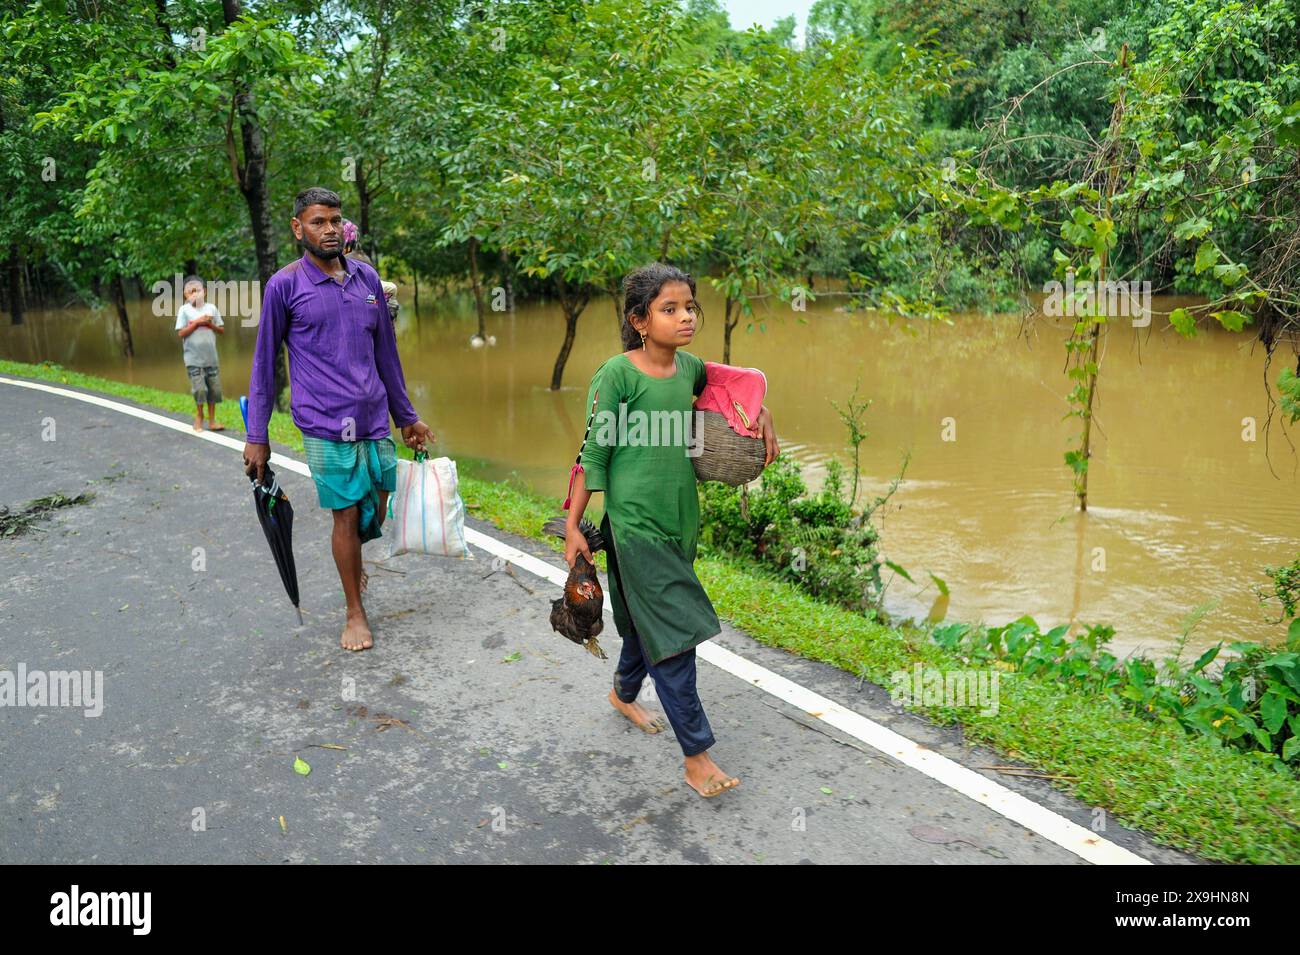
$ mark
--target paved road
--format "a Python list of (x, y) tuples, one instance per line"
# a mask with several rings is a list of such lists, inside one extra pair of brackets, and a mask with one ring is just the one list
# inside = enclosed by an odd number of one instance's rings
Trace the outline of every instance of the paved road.
[[(305, 477), (282, 475), (298, 513), (295, 538), (306, 624), (298, 629), (253, 515), (237, 452), (105, 409), (0, 383), (0, 505), (15, 506), (47, 493), (94, 490), (93, 503), (63, 510), (21, 538), (0, 540), (0, 669), (104, 671), (104, 709), (96, 719), (74, 709), (0, 707), (0, 862), (466, 862), (1081, 863), (1080, 858), (945, 786), (859, 744), (704, 662), (698, 683), (717, 736), (716, 758), (744, 781), (737, 792), (705, 802), (681, 783), (681, 754), (671, 736), (646, 737), (614, 712), (605, 699), (612, 669), (552, 633), (546, 620), (556, 588), (526, 573), (491, 572), (490, 557), (467, 561), (405, 556), (372, 571), (369, 610), (378, 646), (362, 655), (339, 650), (343, 601), (327, 545), (329, 523)], [(888, 694), (840, 671), (764, 647), (728, 626), (717, 642), (971, 767), (1007, 760), (889, 705)], [(997, 780), (1086, 827), (1091, 809), (1037, 781), (998, 776)], [(1104, 836), (1156, 862), (1192, 861), (1112, 822)], [(475, 521), (474, 526), (560, 567), (556, 554)], [(55, 419), (56, 441), (41, 440), (46, 418)], [(367, 559), (381, 558), (385, 541), (366, 544)], [(293, 772), (295, 755), (313, 767), (308, 777)], [(193, 570), (194, 549), (203, 548), (207, 569)]]

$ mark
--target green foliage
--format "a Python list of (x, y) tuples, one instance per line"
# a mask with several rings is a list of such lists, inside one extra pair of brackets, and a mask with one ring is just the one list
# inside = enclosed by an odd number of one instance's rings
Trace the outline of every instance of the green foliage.
[(1293, 424), (1300, 419), (1300, 377), (1291, 368), (1283, 368), (1279, 375), (1278, 386), (1280, 407), (1284, 416)]
[(1300, 554), (1288, 565), (1266, 567), (1263, 573), (1270, 578), (1272, 585), (1271, 590), (1259, 590), (1258, 594), (1262, 604), (1276, 599), (1281, 609), (1281, 621), (1292, 620), (1290, 638), (1296, 637), (1297, 625), (1297, 611), (1300, 606)]
[[(887, 502), (902, 481), (902, 472), (891, 484), (890, 488), (864, 508), (856, 507), (860, 480), (860, 447), (868, 435), (862, 421), (871, 401), (859, 399), (857, 388), (844, 406), (832, 403), (845, 426), (851, 454), (851, 475), (837, 458), (829, 458), (821, 490), (809, 495), (799, 463), (782, 455), (765, 469), (756, 488), (738, 488), (712, 481), (701, 484), (701, 543), (706, 547), (741, 558), (755, 560), (811, 595), (876, 619), (883, 616), (881, 604), (887, 583), (882, 577), (883, 566), (911, 581), (906, 569), (882, 558), (872, 516)], [(946, 594), (946, 584), (935, 578), (940, 590)]]
[(878, 535), (866, 517), (853, 511), (845, 494), (843, 468), (835, 459), (828, 462), (825, 484), (817, 494), (808, 496), (798, 463), (787, 457), (781, 457), (766, 469), (757, 489), (749, 493), (713, 481), (701, 485), (701, 543), (720, 552), (754, 559), (812, 595), (847, 608), (871, 614), (878, 609), (882, 588)]
[[(1137, 654), (1120, 660), (1106, 648), (1115, 633), (1108, 625), (1086, 625), (1082, 634), (1070, 638), (1068, 624), (1045, 631), (1028, 615), (998, 628), (953, 624), (935, 628), (931, 635), (936, 644), (963, 657), (1041, 679), (1066, 682), (1098, 694), (1142, 718), (1177, 725), (1187, 733), (1203, 735), (1283, 773), (1300, 772), (1300, 619), (1293, 619), (1281, 649), (1248, 642), (1233, 642), (1221, 662), (1222, 642), (1206, 650), (1190, 666), (1181, 663), (1181, 647), (1206, 607), (1192, 616), (1175, 653), (1159, 663)], [(1300, 557), (1286, 568), (1267, 568), (1286, 616), (1294, 617), (1300, 594)]]

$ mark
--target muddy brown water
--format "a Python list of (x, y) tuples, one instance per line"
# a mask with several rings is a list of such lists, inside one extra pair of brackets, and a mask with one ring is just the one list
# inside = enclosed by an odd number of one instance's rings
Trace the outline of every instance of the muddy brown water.
[[(785, 309), (761, 313), (762, 327), (736, 330), (731, 361), (764, 369), (782, 450), (801, 462), (810, 485), (817, 486), (832, 455), (848, 461), (847, 434), (830, 401), (845, 402), (855, 387), (872, 400), (862, 452), (863, 501), (883, 492), (910, 451), (906, 481), (879, 517), (887, 557), (908, 569), (916, 584), (897, 578), (890, 585), (886, 607), (899, 616), (924, 617), (938, 596), (930, 571), (950, 586), (946, 619), (1000, 623), (1029, 612), (1045, 627), (1072, 620), (1113, 624), (1116, 649), (1164, 653), (1172, 646), (1192, 609), (1217, 600), (1187, 641), (1191, 650), (1236, 638), (1277, 642), (1282, 631), (1256, 597), (1264, 565), (1286, 563), (1300, 551), (1300, 510), (1296, 455), (1276, 416), (1266, 437), (1269, 391), (1280, 364), (1265, 373), (1263, 351), (1249, 335), (1210, 331), (1183, 341), (1158, 314), (1148, 329), (1117, 324), (1108, 332), (1098, 395), (1089, 513), (1077, 514), (1063, 458), (1077, 424), (1063, 419), (1069, 385), (1063, 371), (1065, 324), (1042, 317), (955, 315), (952, 324), (891, 322), (879, 314), (840, 312), (837, 299), (823, 298), (799, 314)], [(399, 341), (412, 402), (438, 434), (442, 453), (484, 460), (490, 477), (516, 479), (559, 502), (582, 433), (586, 385), (597, 364), (620, 348), (611, 301), (595, 298), (584, 313), (560, 393), (547, 388), (563, 328), (555, 303), (527, 303), (488, 318), (495, 345), (471, 348), (476, 323), (468, 297), (423, 291), (420, 315), (413, 313), (411, 288), (402, 288)], [(122, 359), (115, 313), (77, 308), (30, 312), (25, 326), (0, 325), (0, 355), (23, 361), (47, 360), (116, 380), (185, 392), (187, 380), (171, 318), (153, 316), (149, 299), (131, 303), (136, 357)], [(256, 332), (234, 315), (219, 343), (224, 393), (229, 401), (246, 391)], [(722, 360), (721, 301), (708, 288), (701, 290), (706, 321), (691, 350), (708, 360)], [(1175, 303), (1156, 299), (1157, 314)]]

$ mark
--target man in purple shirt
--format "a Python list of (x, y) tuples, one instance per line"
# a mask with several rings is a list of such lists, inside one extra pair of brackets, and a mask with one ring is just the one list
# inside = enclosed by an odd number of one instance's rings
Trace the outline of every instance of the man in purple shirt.
[(322, 188), (310, 188), (297, 195), (291, 227), (305, 250), (302, 258), (277, 272), (265, 285), (249, 389), (248, 434), (243, 456), (247, 473), (262, 481), (270, 450), (267, 429), (274, 400), (274, 358), (282, 341), (287, 349), (291, 373), (291, 414), (300, 430), (320, 505), (334, 512), (332, 548), (348, 607), (341, 643), (346, 650), (364, 650), (374, 645), (361, 597), (367, 577), (362, 568), (362, 542), (379, 537), (389, 494), (395, 487), (396, 449), (390, 435), (389, 414), (400, 428), (406, 445), (420, 452), (436, 439), (409, 402), (396, 343), (379, 278), (372, 266), (343, 256), (343, 222), (338, 194)]

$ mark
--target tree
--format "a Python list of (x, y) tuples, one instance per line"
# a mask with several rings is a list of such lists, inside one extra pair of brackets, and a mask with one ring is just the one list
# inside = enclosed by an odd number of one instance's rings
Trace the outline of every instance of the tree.
[(507, 47), (513, 31), (487, 17), (485, 24), (503, 31), (507, 44), (496, 74), (504, 77), (491, 100), (460, 103), (472, 134), (446, 151), (443, 164), (454, 203), (442, 241), (447, 244), (477, 240), (484, 246), (506, 250), (522, 274), (549, 280), (565, 317), (564, 336), (552, 370), (550, 388), (559, 390), (579, 319), (594, 294), (615, 289), (620, 278), (632, 268), (673, 249), (684, 255), (701, 244), (700, 224), (688, 214), (699, 187), (677, 150), (695, 127), (687, 89), (700, 80), (699, 71), (682, 62), (675, 41), (682, 14), (673, 0), (606, 1), (549, 13), (537, 32), (547, 37), (544, 47), (525, 59)]
[[(300, 129), (318, 128), (323, 120), (312, 111), (310, 72), (321, 68), (321, 61), (298, 52), (295, 39), (275, 19), (244, 16), (239, 0), (223, 0), (219, 12), (206, 5), (195, 7), (205, 19), (195, 26), (185, 47), (166, 44), (170, 26), (160, 31), (156, 8), (143, 2), (124, 12), (114, 31), (115, 42), (92, 48), (94, 55), (59, 105), (36, 116), (36, 128), (49, 124), (73, 131), (75, 140), (96, 145), (100, 151), (76, 212), (86, 234), (104, 242), (106, 230), (121, 274), (172, 275), (177, 245), (159, 240), (170, 230), (193, 240), (215, 210), (201, 187), (176, 188), (176, 182), (193, 182), (195, 168), (202, 170), (199, 179), (224, 166), (242, 198), (249, 223), (258, 279), (264, 285), (278, 268), (276, 231), (270, 209), (266, 125), (279, 121), (299, 124)], [(276, 362), (281, 405), (287, 377), (282, 353)]]

